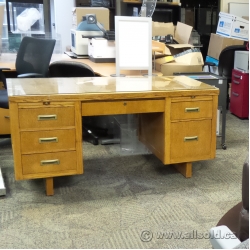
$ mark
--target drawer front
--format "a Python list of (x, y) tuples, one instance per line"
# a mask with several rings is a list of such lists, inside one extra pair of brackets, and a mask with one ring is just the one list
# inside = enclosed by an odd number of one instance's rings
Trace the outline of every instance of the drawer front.
[(231, 91), (230, 104), (230, 112), (241, 118), (248, 118), (249, 114), (249, 102), (248, 97), (244, 96), (244, 94), (240, 93), (237, 92), (232, 89)]
[[(241, 76), (235, 75), (237, 74), (231, 74), (233, 75), (231, 83), (231, 90), (236, 91), (238, 93), (243, 93), (244, 89), (244, 81), (242, 81)], [(234, 76), (238, 76), (240, 78), (238, 78)]]
[(75, 129), (70, 129), (66, 130), (51, 130), (39, 131), (25, 132), (21, 132), (21, 152), (24, 153), (35, 153), (52, 152), (66, 150), (75, 150), (76, 146), (76, 140)]
[(243, 77), (241, 72), (233, 69), (232, 74), (232, 80), (238, 81), (241, 82), (242, 81), (242, 77)]
[(19, 111), (19, 123), (20, 129), (25, 129), (46, 128), (50, 128), (61, 127), (74, 126), (75, 124), (75, 111), (74, 106), (70, 106), (68, 107), (52, 107), (30, 108), (20, 108)]
[(165, 98), (160, 100), (126, 100), (122, 101), (92, 102), (83, 102), (82, 105), (82, 115), (84, 116), (99, 115), (120, 114), (146, 113), (155, 112), (164, 112), (165, 108)]
[(213, 105), (212, 101), (208, 100), (206, 101), (194, 101), (176, 102), (172, 102), (171, 105), (171, 120), (184, 120), (188, 119), (205, 118), (212, 118), (212, 105)]
[(244, 86), (242, 82), (237, 80), (232, 80), (231, 87), (231, 91), (236, 91), (238, 93), (243, 93), (244, 89)]
[(211, 120), (202, 120), (200, 121), (191, 121), (175, 122), (171, 123), (171, 136), (170, 155), (171, 163), (186, 162), (199, 161), (197, 160), (210, 159), (211, 157)]
[(77, 164), (76, 151), (67, 151), (69, 152), (64, 152), (50, 153), (40, 154), (22, 155), (22, 157), (23, 175), (34, 174), (44, 174), (44, 176), (49, 176), (49, 174), (54, 174), (58, 172), (60, 172), (60, 176), (62, 172), (67, 173), (67, 171), (72, 172), (72, 171), (77, 169)]
[(233, 69), (232, 74), (232, 80), (237, 80), (241, 82), (244, 82), (249, 79), (249, 73), (244, 73), (239, 71), (235, 69)]
[(246, 91), (247, 91), (246, 87), (248, 86), (249, 82), (249, 74), (240, 72), (236, 70), (233, 70), (232, 77), (232, 84), (231, 89), (236, 92), (242, 94)]

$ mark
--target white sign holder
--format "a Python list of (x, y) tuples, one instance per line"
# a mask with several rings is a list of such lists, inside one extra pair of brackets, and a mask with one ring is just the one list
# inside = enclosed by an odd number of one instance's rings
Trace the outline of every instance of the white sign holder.
[(148, 70), (148, 76), (152, 76), (152, 17), (139, 17), (115, 16), (115, 35), (116, 57), (116, 76), (125, 76), (120, 74), (121, 70)]

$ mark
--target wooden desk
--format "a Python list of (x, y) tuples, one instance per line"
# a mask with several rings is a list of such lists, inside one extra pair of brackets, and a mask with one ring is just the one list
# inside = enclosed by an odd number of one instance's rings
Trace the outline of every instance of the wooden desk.
[[(51, 62), (58, 61), (62, 60), (77, 61), (84, 63), (90, 66), (97, 75), (102, 76), (108, 77), (112, 75), (112, 74), (116, 74), (116, 68), (115, 63), (95, 63), (91, 61), (88, 59), (73, 59), (68, 56), (69, 55), (63, 54), (53, 54), (51, 60)], [(0, 63), (0, 67), (4, 67), (9, 68), (13, 71), (15, 71), (15, 66), (16, 54), (7, 53), (1, 55)], [(130, 75), (142, 75), (147, 73), (147, 71), (136, 71), (125, 70), (121, 71), (121, 74)], [(163, 73), (153, 70), (153, 73), (159, 75), (160, 77)]]
[(8, 79), (7, 83), (10, 103), (11, 130), (14, 160), (15, 176), (16, 180), (46, 178), (46, 195), (53, 195), (53, 177), (59, 176), (83, 174), (82, 124), (82, 116), (108, 115), (119, 114), (139, 114), (139, 138), (165, 165), (176, 164), (177, 169), (186, 177), (192, 177), (192, 162), (214, 158), (216, 150), (216, 123), (219, 89), (186, 77), (178, 76), (177, 78), (171, 77), (121, 77), (113, 78), (109, 77), (79, 78)]

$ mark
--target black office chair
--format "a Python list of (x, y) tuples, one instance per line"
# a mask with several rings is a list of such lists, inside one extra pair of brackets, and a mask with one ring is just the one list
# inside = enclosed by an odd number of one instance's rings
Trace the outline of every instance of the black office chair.
[[(45, 39), (30, 37), (24, 37), (21, 42), (17, 55), (16, 60), (16, 69), (18, 78), (40, 78), (48, 76), (48, 70), (49, 64), (51, 59), (55, 44), (55, 39)], [(3, 83), (5, 89), (0, 90), (0, 108), (7, 109), (9, 108), (6, 82), (6, 78), (4, 74), (3, 70), (11, 70), (8, 68), (0, 68), (0, 79)]]
[[(218, 70), (218, 74), (223, 77), (226, 77), (227, 79), (227, 108), (228, 110), (229, 102), (229, 92), (228, 94), (229, 88), (229, 83), (231, 83), (232, 71), (234, 67), (234, 61), (235, 51), (246, 51), (247, 49), (246, 45), (231, 45), (233, 46), (229, 46), (222, 50), (219, 56)], [(215, 64), (211, 63), (205, 63), (205, 65), (211, 66), (215, 66)]]
[(49, 76), (52, 77), (93, 77), (96, 75), (95, 74), (91, 67), (90, 67), (86, 64), (75, 61), (58, 61), (51, 63), (49, 66)]
[[(95, 77), (95, 74), (91, 67), (83, 63), (75, 61), (58, 61), (51, 63), (49, 67), (49, 76), (52, 77)], [(99, 137), (102, 136), (106, 136), (109, 130), (105, 128), (101, 128), (97, 126), (93, 125), (93, 123), (95, 124), (96, 123), (92, 117), (85, 117), (83, 127), (84, 139), (90, 142), (95, 145), (99, 145)]]
[[(22, 40), (17, 54), (15, 66), (16, 67), (17, 77), (22, 78), (33, 78), (48, 77), (48, 67), (51, 59), (55, 44), (56, 40), (54, 39), (45, 39), (30, 37), (24, 37)], [(7, 68), (0, 68), (0, 76), (5, 88), (6, 88), (6, 81), (5, 76), (2, 70), (11, 70)]]

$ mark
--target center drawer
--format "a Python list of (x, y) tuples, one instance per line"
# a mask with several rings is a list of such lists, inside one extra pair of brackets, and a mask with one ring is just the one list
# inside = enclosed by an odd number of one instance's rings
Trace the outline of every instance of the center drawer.
[(22, 132), (20, 133), (21, 141), (21, 152), (25, 154), (30, 153), (48, 152), (52, 152), (66, 150), (75, 150), (76, 146), (75, 144), (76, 140), (75, 129), (62, 129), (60, 130), (48, 130), (42, 131)]
[(172, 102), (171, 105), (171, 120), (185, 120), (189, 119), (206, 118), (212, 118), (212, 104), (213, 106), (212, 100), (203, 100), (205, 101), (199, 100), (201, 101), (192, 101), (176, 102)]
[(159, 99), (155, 100), (126, 100), (122, 101), (90, 102), (83, 102), (82, 105), (82, 115), (85, 116), (102, 115), (125, 114), (146, 113), (164, 112), (165, 108), (165, 99)]

